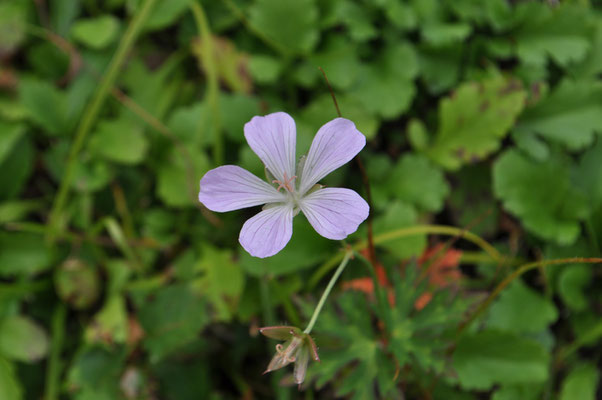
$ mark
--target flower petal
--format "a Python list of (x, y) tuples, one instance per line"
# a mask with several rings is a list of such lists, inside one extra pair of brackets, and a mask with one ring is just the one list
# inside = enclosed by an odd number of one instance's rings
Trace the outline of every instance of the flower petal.
[(296, 356), (294, 367), (294, 372), (293, 374), (295, 382), (300, 385), (304, 382), (306, 374), (308, 363), (310, 356), (309, 348), (305, 345), (300, 348), (296, 354), (295, 358)]
[(283, 112), (278, 112), (267, 115), (263, 117), (259, 116), (253, 117), (244, 127), (244, 135), (249, 145), (263, 162), (274, 177), (282, 182), (286, 181), (284, 175), (286, 173), (288, 179), (295, 175), (296, 130), (295, 122), (289, 115)]
[(343, 239), (357, 230), (359, 224), (367, 218), (369, 213), (369, 207), (365, 200), (354, 191), (349, 189), (339, 188), (325, 188), (316, 191), (303, 198), (300, 203), (300, 208), (306, 216), (310, 223), (318, 233), (324, 237), (335, 240)]
[(348, 162), (365, 146), (366, 140), (365, 136), (356, 129), (355, 125), (352, 121), (342, 118), (337, 118), (327, 123), (321, 127), (314, 138), (303, 167), (299, 177), (301, 195), (307, 192), (314, 184), (334, 170)]
[(240, 232), (239, 241), (245, 250), (255, 257), (263, 258), (271, 256), (283, 249), (290, 239), (292, 235), (292, 228), (293, 208), (292, 204), (284, 204), (275, 206), (262, 211), (255, 216), (246, 221)]
[(208, 171), (203, 177), (200, 182), (199, 201), (212, 211), (223, 212), (270, 203), (283, 202), (287, 199), (283, 193), (279, 193), (273, 186), (255, 176), (251, 173), (240, 167), (232, 165), (225, 165)]

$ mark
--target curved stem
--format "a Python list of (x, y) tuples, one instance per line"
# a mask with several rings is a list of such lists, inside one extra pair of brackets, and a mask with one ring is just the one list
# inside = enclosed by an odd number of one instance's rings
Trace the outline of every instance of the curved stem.
[(66, 201), (74, 176), (78, 156), (83, 147), (86, 138), (100, 112), (102, 106), (113, 85), (126, 58), (154, 5), (157, 0), (146, 0), (138, 10), (128, 27), (104, 75), (101, 80), (91, 101), (88, 105), (77, 129), (74, 141), (70, 149), (65, 170), (49, 217), (48, 228), (48, 239), (53, 242), (59, 230), (57, 225), (61, 222), (60, 217)]
[(347, 250), (344, 256), (342, 261), (331, 278), (319, 301), (307, 326), (303, 333), (309, 334), (313, 328), (318, 317), (325, 303), (325, 302), (336, 282), (348, 263), (349, 260), (353, 254), (353, 250)]
[(514, 280), (529, 270), (537, 268), (544, 268), (551, 265), (575, 263), (602, 263), (602, 258), (591, 258), (575, 257), (573, 258), (569, 258), (550, 260), (537, 261), (528, 263), (521, 266), (509, 275), (501, 282), (497, 286), (487, 298), (483, 301), (466, 321), (459, 326), (457, 333), (458, 335), (473, 322), (477, 317), (481, 315), (501, 292), (505, 288)]

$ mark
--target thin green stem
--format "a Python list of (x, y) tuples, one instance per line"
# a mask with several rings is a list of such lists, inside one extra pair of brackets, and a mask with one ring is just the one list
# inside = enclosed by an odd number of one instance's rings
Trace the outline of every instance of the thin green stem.
[(336, 282), (348, 263), (349, 260), (353, 254), (353, 250), (350, 249), (346, 251), (342, 261), (331, 278), (319, 301), (307, 326), (303, 333), (309, 334), (313, 328), (318, 317), (325, 303), (325, 302)]
[(154, 5), (157, 0), (146, 0), (138, 10), (128, 27), (104, 75), (101, 80), (93, 97), (86, 109), (75, 134), (75, 138), (69, 152), (65, 172), (62, 178), (49, 218), (47, 237), (53, 243), (58, 232), (63, 229), (59, 226), (62, 211), (65, 205), (74, 176), (78, 156), (83, 147), (86, 138), (100, 112), (102, 106), (112, 87), (125, 60)]
[[(482, 249), (493, 260), (498, 264), (504, 261), (503, 256), (491, 245), (486, 241), (477, 235), (469, 231), (456, 227), (440, 225), (417, 225), (409, 227), (398, 229), (374, 236), (374, 244), (376, 245), (400, 238), (413, 236), (423, 234), (436, 234), (454, 236), (458, 236), (473, 243)], [(336, 254), (322, 265), (310, 278), (308, 286), (310, 289), (314, 287), (326, 273), (332, 269), (342, 258), (342, 254)], [(367, 247), (368, 243), (365, 241), (361, 241), (352, 246), (354, 251), (359, 251)]]
[(517, 278), (528, 271), (537, 268), (545, 268), (552, 265), (579, 263), (602, 263), (602, 258), (589, 258), (576, 257), (570, 258), (537, 261), (528, 263), (521, 266), (510, 274), (501, 282), (497, 286), (491, 293), (476, 309), (463, 324), (458, 327), (457, 335), (461, 334), (468, 326), (482, 314), (502, 291), (506, 287)]
[(66, 315), (67, 311), (65, 306), (63, 303), (59, 303), (55, 308), (51, 324), (51, 338), (50, 351), (46, 373), (46, 382), (44, 400), (54, 400), (58, 399), (59, 386), (61, 371), (61, 352), (63, 347), (65, 332)]
[(204, 69), (207, 76), (207, 90), (206, 97), (211, 110), (211, 114), (213, 141), (213, 156), (215, 165), (222, 165), (224, 157), (223, 140), (221, 136), (221, 126), (219, 106), (219, 80), (215, 55), (213, 39), (208, 21), (205, 13), (199, 2), (191, 2), (190, 6), (201, 38), (201, 54), (198, 61)]

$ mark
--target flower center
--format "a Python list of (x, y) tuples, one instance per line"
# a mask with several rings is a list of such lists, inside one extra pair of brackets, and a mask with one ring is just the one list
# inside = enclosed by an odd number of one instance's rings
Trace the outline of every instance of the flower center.
[(294, 188), (291, 182), (298, 177), (296, 176), (288, 177), (286, 171), (284, 174), (284, 180), (283, 182), (279, 180), (273, 180), (272, 183), (276, 183), (279, 185), (277, 189), (278, 192), (279, 190), (283, 188), (289, 192), (292, 193), (294, 192)]

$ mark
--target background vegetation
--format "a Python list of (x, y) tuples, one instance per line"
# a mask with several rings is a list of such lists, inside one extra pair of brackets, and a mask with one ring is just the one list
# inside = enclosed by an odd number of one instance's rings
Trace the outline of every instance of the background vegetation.
[[(596, 1), (422, 0), (38, 0), (2, 0), (0, 12), (0, 399), (94, 400), (125, 399), (318, 398), (595, 400), (600, 378), (602, 292), (600, 266), (579, 261), (525, 264), (539, 260), (602, 255), (602, 17)], [(353, 120), (369, 140), (361, 155), (370, 183), (376, 257), (371, 263), (359, 256), (350, 262), (312, 331), (323, 362), (311, 364), (301, 392), (291, 385), (291, 369), (261, 376), (274, 351), (275, 342), (258, 335), (257, 327), (284, 323), (303, 327), (341, 254), (341, 244), (316, 235), (304, 218), (296, 218), (293, 239), (282, 253), (265, 260), (251, 258), (237, 243), (239, 228), (255, 209), (214, 215), (197, 202), (198, 181), (208, 169), (225, 163), (238, 164), (263, 177), (263, 166), (244, 141), (242, 127), (252, 116), (283, 110), (297, 120), (299, 150), (307, 149), (317, 128), (337, 115), (319, 66), (327, 73), (344, 116)], [(359, 165), (352, 163), (327, 177), (325, 184), (350, 187), (367, 196)], [(347, 241), (367, 257), (367, 222)]]

